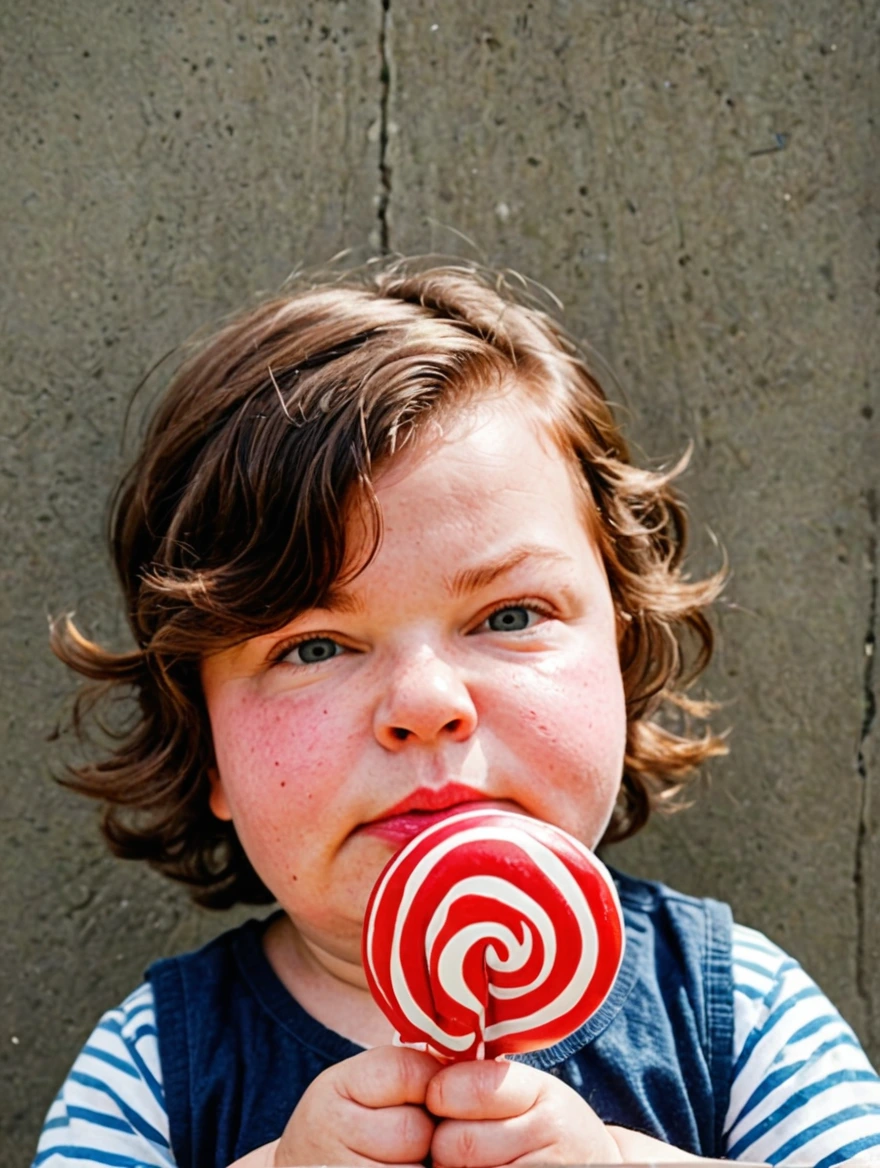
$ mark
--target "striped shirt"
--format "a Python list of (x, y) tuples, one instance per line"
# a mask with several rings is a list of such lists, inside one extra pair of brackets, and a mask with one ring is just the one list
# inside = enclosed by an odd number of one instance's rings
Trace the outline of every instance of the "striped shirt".
[[(728, 1158), (783, 1165), (802, 1164), (825, 1166), (854, 1162), (880, 1162), (880, 1079), (871, 1067), (852, 1030), (798, 964), (756, 930), (733, 925), (734, 1030), (733, 1073), (725, 1133)], [(98, 1165), (119, 1168), (175, 1168), (163, 1093), (152, 990), (146, 983), (103, 1017), (77, 1059), (48, 1113), (32, 1168), (87, 1168)]]

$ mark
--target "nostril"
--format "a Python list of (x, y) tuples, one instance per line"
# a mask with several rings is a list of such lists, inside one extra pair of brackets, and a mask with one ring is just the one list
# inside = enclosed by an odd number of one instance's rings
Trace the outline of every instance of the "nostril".
[(400, 727), (392, 727), (392, 733), (395, 738), (402, 741), (407, 739), (410, 733), (406, 728)]
[(444, 729), (451, 733), (457, 732), (461, 725), (461, 719), (457, 718), (450, 721), (445, 725)]

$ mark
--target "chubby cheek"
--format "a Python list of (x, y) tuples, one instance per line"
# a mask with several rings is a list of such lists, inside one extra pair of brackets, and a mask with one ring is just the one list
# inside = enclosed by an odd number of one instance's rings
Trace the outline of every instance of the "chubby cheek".
[(498, 729), (501, 738), (514, 747), (519, 760), (529, 767), (533, 780), (529, 793), (533, 810), (579, 837), (589, 847), (598, 844), (616, 801), (622, 776), (626, 737), (626, 714), (622, 681), (615, 651), (585, 662), (576, 661), (546, 670), (529, 670), (516, 684), (518, 701)]
[(225, 694), (210, 706), (210, 711), (219, 789), (250, 859), (257, 865), (253, 852), (284, 844), (285, 850), (306, 838), (314, 845), (319, 839), (314, 824), (337, 794), (338, 777), (347, 773), (344, 761), (347, 736), (328, 710), (313, 702), (314, 708), (293, 707), (283, 698), (267, 699), (246, 690)]

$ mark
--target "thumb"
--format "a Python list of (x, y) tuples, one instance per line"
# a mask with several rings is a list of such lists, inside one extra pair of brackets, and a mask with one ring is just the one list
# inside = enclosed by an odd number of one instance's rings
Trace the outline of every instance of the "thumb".
[(340, 1095), (366, 1107), (379, 1108), (410, 1104), (424, 1105), (429, 1082), (441, 1067), (438, 1061), (424, 1052), (407, 1048), (387, 1045), (370, 1049), (337, 1065), (336, 1088)]

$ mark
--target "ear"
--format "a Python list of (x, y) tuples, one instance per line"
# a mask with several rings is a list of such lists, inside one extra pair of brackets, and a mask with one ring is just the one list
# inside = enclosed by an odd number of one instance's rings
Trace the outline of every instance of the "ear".
[(232, 821), (232, 815), (218, 769), (212, 766), (207, 770), (211, 786), (211, 791), (209, 797), (209, 806), (215, 817), (224, 821)]

